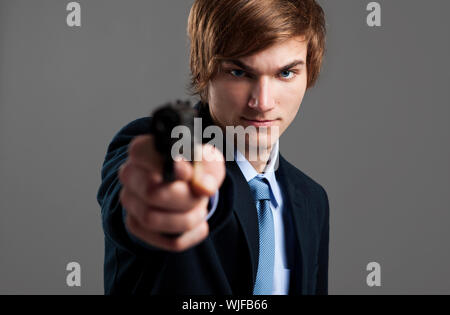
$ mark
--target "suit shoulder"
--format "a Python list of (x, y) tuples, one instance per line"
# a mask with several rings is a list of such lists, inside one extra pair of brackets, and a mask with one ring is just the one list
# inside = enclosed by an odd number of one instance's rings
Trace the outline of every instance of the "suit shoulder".
[(117, 135), (131, 135), (133, 136), (148, 133), (150, 129), (150, 127), (151, 117), (142, 117), (134, 120), (130, 122), (121, 128), (117, 133)]
[(295, 182), (299, 185), (305, 194), (314, 200), (318, 201), (325, 206), (325, 203), (328, 208), (328, 198), (327, 193), (323, 186), (311, 177), (299, 169), (283, 158), (286, 169), (286, 174), (290, 174)]
[(114, 136), (111, 142), (108, 147), (108, 152), (114, 151), (116, 149), (128, 144), (136, 136), (144, 134), (148, 134), (150, 130), (151, 117), (142, 117), (134, 120), (130, 122), (121, 128)]

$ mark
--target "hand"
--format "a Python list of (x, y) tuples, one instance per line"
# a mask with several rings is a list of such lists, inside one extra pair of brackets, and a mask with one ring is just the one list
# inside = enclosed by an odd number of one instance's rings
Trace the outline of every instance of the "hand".
[[(127, 161), (120, 167), (118, 174), (122, 187), (120, 194), (120, 201), (127, 213), (126, 220), (126, 227), (128, 231), (141, 240), (151, 245), (165, 250), (178, 252), (183, 251), (197, 244), (206, 238), (209, 232), (209, 227), (206, 220), (209, 197), (213, 195), (221, 185), (225, 177), (225, 165), (223, 155), (219, 150), (209, 145), (202, 145), (202, 161), (195, 162), (195, 166), (187, 161), (179, 159), (174, 162), (174, 167), (176, 180), (170, 183), (163, 182), (162, 171), (163, 160), (154, 147), (154, 139), (152, 135), (142, 135), (134, 138), (129, 145)], [(166, 234), (179, 234), (172, 237)]]

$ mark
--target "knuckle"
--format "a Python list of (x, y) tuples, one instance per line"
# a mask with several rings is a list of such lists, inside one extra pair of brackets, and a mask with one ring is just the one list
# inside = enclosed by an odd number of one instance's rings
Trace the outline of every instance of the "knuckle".
[(198, 230), (197, 239), (198, 237), (198, 242), (202, 241), (203, 240), (207, 237), (208, 233), (208, 225), (206, 221), (200, 225), (200, 226)]
[(206, 207), (202, 209), (201, 215), (201, 219), (202, 221), (206, 220), (206, 218), (208, 214), (208, 212), (209, 212), (207, 208)]
[(124, 163), (119, 167), (118, 174), (119, 180), (123, 183), (125, 183), (127, 181), (128, 169), (128, 163)]
[(127, 207), (128, 209), (129, 203), (129, 197), (126, 191), (127, 190), (123, 188), (120, 190), (119, 197), (120, 201), (123, 207)]
[(191, 214), (187, 214), (184, 220), (183, 221), (182, 227), (185, 231), (193, 229), (195, 226), (195, 217)]
[(148, 170), (146, 174), (148, 179), (152, 180), (156, 179), (154, 178), (157, 177), (159, 172), (157, 170), (153, 169), (149, 170)]
[(189, 195), (190, 193), (190, 189), (187, 182), (177, 181), (172, 183), (166, 187), (157, 188), (156, 192), (153, 186), (149, 185), (147, 192), (149, 197), (148, 203), (153, 204), (160, 207), (166, 207), (169, 209), (177, 210), (177, 212), (186, 212), (192, 204), (192, 200)]
[(140, 144), (139, 137), (135, 137), (130, 143), (128, 147), (128, 154), (130, 157), (135, 155), (137, 150), (137, 148), (139, 145)]
[[(170, 200), (171, 195), (169, 189), (167, 188), (163, 188), (157, 193), (159, 194), (155, 194), (153, 197), (159, 201), (160, 201), (161, 204), (166, 204), (168, 200)], [(151, 193), (151, 191), (148, 192)]]
[(201, 231), (202, 239), (206, 238), (209, 234), (209, 226), (207, 222), (205, 221), (203, 224), (203, 226)]
[(135, 162), (138, 155), (139, 156), (142, 152), (142, 150), (145, 145), (146, 145), (145, 140), (145, 136), (141, 135), (140, 136), (136, 136), (130, 143), (128, 147), (128, 155), (131, 162)]
[(166, 205), (171, 204), (175, 201), (179, 199), (179, 195), (177, 192), (176, 182), (167, 187), (161, 190), (159, 194), (158, 192), (158, 200), (160, 204), (162, 204)]
[(156, 213), (152, 211), (148, 211), (144, 216), (144, 223), (146, 228), (151, 231), (155, 229), (161, 228), (163, 225), (162, 221), (159, 215), (155, 214)]
[(186, 248), (185, 242), (183, 241), (181, 237), (178, 237), (171, 242), (170, 247), (172, 251), (179, 252), (184, 251)]
[(190, 212), (186, 214), (185, 222), (185, 226), (186, 230), (191, 230), (195, 228), (201, 219), (202, 211), (202, 209), (195, 209)]

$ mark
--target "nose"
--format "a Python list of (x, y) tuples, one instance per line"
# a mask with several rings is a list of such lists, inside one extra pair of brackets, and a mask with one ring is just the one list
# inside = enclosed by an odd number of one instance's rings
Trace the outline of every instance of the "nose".
[(273, 108), (274, 104), (272, 93), (270, 85), (270, 78), (262, 76), (256, 80), (252, 87), (250, 98), (248, 102), (248, 106), (258, 111), (263, 112), (267, 111)]

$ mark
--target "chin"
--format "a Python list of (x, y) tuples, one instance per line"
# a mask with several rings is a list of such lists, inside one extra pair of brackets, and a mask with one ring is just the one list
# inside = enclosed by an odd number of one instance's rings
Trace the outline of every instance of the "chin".
[(259, 147), (271, 148), (277, 140), (278, 138), (271, 139), (270, 134), (268, 135), (270, 136), (262, 136), (259, 134), (255, 135), (251, 135), (246, 142), (246, 146), (250, 147), (249, 148), (253, 147), (253, 149), (257, 149)]

